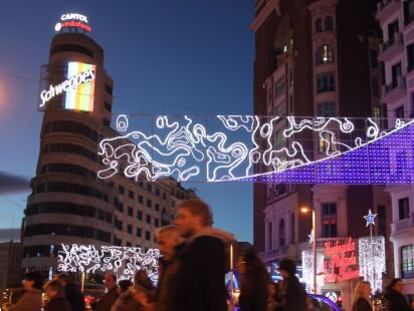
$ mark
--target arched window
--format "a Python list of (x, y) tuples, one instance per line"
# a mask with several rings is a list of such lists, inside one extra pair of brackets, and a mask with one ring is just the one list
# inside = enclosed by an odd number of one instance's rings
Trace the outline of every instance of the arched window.
[(323, 31), (323, 22), (321, 18), (318, 18), (315, 23), (315, 32), (318, 33)]
[(325, 31), (332, 31), (333, 29), (333, 17), (331, 16), (326, 16), (325, 19)]
[(334, 61), (334, 54), (333, 49), (330, 45), (324, 44), (318, 48), (316, 55), (316, 64), (318, 65), (322, 64), (333, 63)]
[(279, 246), (281, 247), (285, 245), (285, 223), (283, 218), (282, 218), (279, 223)]

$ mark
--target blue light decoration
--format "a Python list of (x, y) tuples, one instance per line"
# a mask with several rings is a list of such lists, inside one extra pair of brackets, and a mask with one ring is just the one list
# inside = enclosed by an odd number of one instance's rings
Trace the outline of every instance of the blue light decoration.
[[(374, 119), (321, 117), (263, 117), (251, 115), (219, 115), (212, 117), (191, 117), (186, 115), (177, 117), (161, 116), (147, 117), (120, 115), (116, 121), (116, 129), (119, 135), (104, 138), (100, 141), (98, 153), (104, 167), (96, 175), (101, 179), (108, 179), (118, 173), (134, 180), (154, 181), (168, 177), (173, 177), (180, 181), (225, 182), (233, 181), (248, 182), (310, 184), (360, 184), (373, 185), (396, 184), (409, 184), (414, 182), (414, 165), (413, 161), (414, 139), (414, 120), (403, 120), (397, 119), (394, 126), (388, 129), (382, 129)], [(127, 131), (135, 119), (137, 126), (135, 130)]]
[(375, 225), (375, 216), (376, 218), (377, 214), (372, 214), (372, 212), (370, 208), (368, 214), (368, 215), (362, 217), (366, 220), (366, 227), (370, 226), (371, 225)]

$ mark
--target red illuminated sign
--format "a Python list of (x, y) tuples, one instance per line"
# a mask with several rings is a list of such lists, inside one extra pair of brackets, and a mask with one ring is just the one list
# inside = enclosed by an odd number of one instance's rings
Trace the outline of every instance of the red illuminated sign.
[(356, 244), (350, 237), (349, 240), (345, 242), (336, 241), (334, 242), (327, 242), (324, 244), (325, 250), (324, 270), (325, 272), (325, 282), (327, 283), (338, 282), (357, 278), (359, 277), (358, 260), (356, 256)]
[(66, 28), (76, 28), (81, 29), (87, 32), (91, 32), (92, 28), (88, 25), (88, 21), (87, 16), (75, 13), (70, 13), (66, 14), (61, 15), (61, 22), (58, 22), (55, 26), (55, 31), (59, 31)]

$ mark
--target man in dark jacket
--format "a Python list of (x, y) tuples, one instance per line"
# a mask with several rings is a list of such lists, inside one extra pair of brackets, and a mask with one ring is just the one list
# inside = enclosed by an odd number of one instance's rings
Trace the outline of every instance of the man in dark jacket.
[(64, 291), (66, 298), (69, 302), (71, 306), (73, 311), (83, 311), (85, 310), (85, 306), (84, 297), (79, 288), (75, 283), (70, 280), (69, 276), (65, 273), (61, 273), (55, 276), (55, 278), (61, 283), (64, 288)]
[(199, 200), (189, 200), (183, 202), (179, 208), (176, 223), (183, 237), (186, 238), (186, 246), (179, 258), (179, 265), (175, 284), (173, 304), (171, 310), (178, 311), (226, 311), (228, 295), (225, 286), (224, 278), (226, 272), (227, 262), (226, 249), (233, 239), (231, 235), (223, 231), (211, 228), (213, 222), (211, 212), (209, 206), (205, 203)]
[(107, 291), (104, 296), (103, 296), (96, 302), (96, 306), (95, 307), (97, 311), (110, 311), (112, 306), (115, 302), (117, 299), (119, 295), (117, 285), (117, 278), (115, 274), (111, 273), (106, 273), (104, 277), (105, 287)]
[(278, 269), (281, 274), (283, 278), (284, 298), (282, 304), (284, 308), (283, 311), (306, 311), (306, 293), (303, 287), (295, 275), (296, 271), (296, 265), (292, 260), (288, 259), (282, 259), (279, 263), (279, 267)]
[(387, 287), (384, 296), (384, 297), (386, 301), (385, 305), (386, 305), (385, 311), (410, 311), (412, 310), (409, 306), (403, 294), (402, 295), (403, 284), (402, 279), (398, 278), (394, 278)]
[(58, 280), (51, 280), (45, 284), (44, 288), (48, 298), (48, 301), (44, 308), (44, 310), (49, 311), (72, 311), (72, 308), (70, 304), (66, 298), (65, 298), (63, 286), (61, 284)]

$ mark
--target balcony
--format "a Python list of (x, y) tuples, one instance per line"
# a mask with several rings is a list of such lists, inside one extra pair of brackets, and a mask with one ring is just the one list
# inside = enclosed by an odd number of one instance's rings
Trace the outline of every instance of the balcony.
[(402, 53), (403, 51), (404, 44), (403, 35), (401, 32), (396, 32), (398, 33), (394, 33), (394, 37), (389, 39), (390, 40), (380, 45), (380, 47), (379, 60), (385, 62), (389, 61), (396, 56)]
[(383, 102), (387, 104), (391, 104), (402, 99), (406, 94), (406, 81), (405, 77), (400, 75), (394, 81), (382, 87), (383, 98)]
[(401, 0), (382, 0), (377, 3), (377, 10), (376, 17), (380, 22), (381, 23), (391, 16), (394, 13), (400, 9), (401, 5)]
[(413, 229), (414, 227), (414, 213), (412, 213), (410, 218), (405, 219), (393, 222), (392, 227), (392, 234), (397, 234), (408, 229)]

